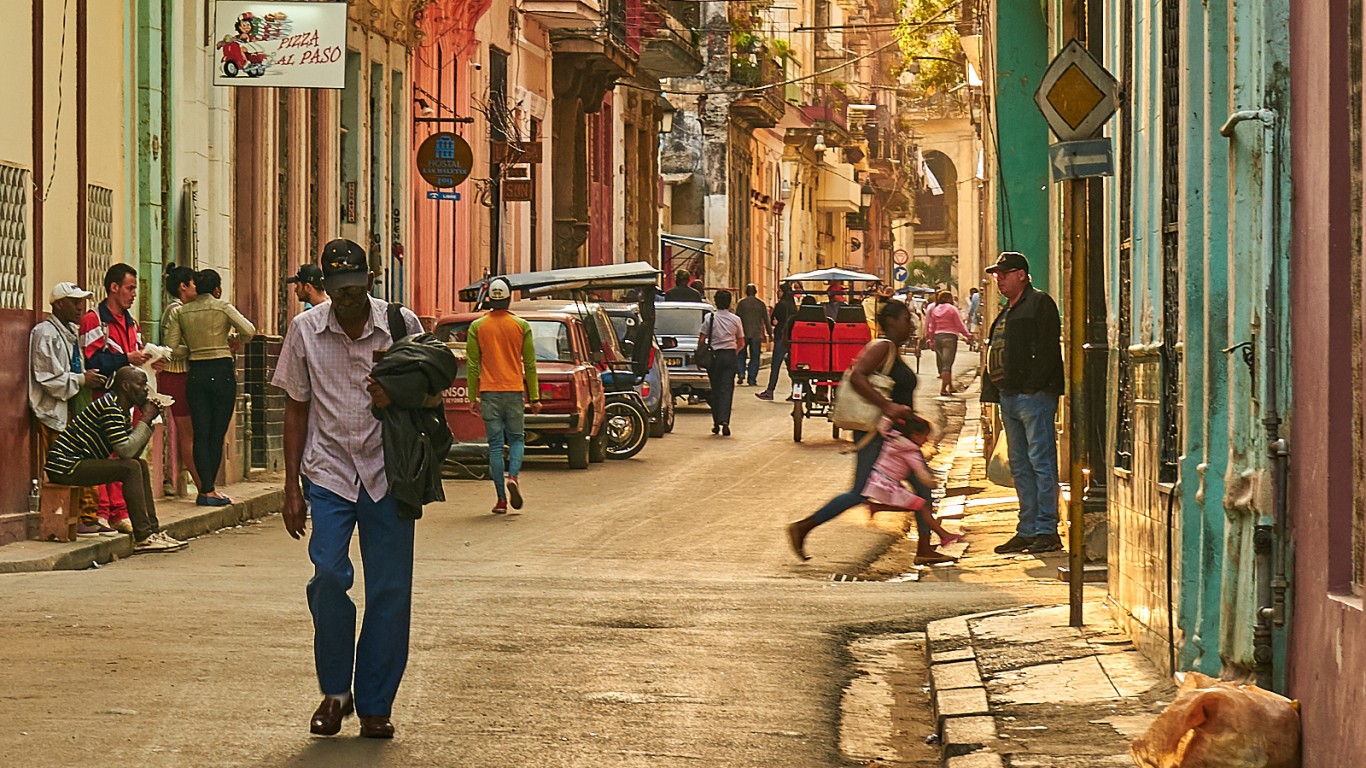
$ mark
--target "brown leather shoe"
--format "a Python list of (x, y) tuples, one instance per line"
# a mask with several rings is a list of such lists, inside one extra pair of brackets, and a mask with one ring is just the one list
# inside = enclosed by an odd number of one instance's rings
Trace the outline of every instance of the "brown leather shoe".
[(390, 739), (394, 737), (395, 729), (389, 716), (364, 716), (360, 718), (360, 736), (365, 738)]
[(310, 723), (310, 732), (314, 734), (331, 736), (336, 734), (340, 731), (342, 720), (354, 713), (354, 704), (353, 697), (348, 693), (344, 699), (340, 699), (330, 696), (325, 696), (322, 702), (314, 713)]

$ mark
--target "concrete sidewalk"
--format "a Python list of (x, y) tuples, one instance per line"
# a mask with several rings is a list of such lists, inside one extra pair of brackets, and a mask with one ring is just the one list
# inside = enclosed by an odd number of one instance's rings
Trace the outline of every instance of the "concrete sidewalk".
[[(1175, 685), (1137, 652), (1105, 607), (1105, 585), (1087, 585), (1082, 628), (1069, 627), (1068, 605), (1025, 606), (1017, 609), (964, 616), (928, 624), (926, 645), (932, 695), (942, 753), (947, 768), (1105, 768), (1134, 765), (1128, 754), (1129, 744), (1175, 696)], [(995, 485), (986, 479), (976, 391), (963, 396), (964, 421), (955, 445), (943, 456), (948, 496), (939, 503), (939, 516), (960, 521), (967, 536), (966, 556), (956, 564), (928, 569), (922, 580), (991, 583), (1056, 580), (1058, 566), (1066, 564), (1066, 553), (998, 555), (992, 549), (1013, 534), (1019, 507), (1013, 489)], [(950, 402), (946, 415), (957, 410)]]
[[(221, 488), (235, 502), (229, 507), (199, 507), (190, 499), (169, 498), (157, 501), (157, 514), (162, 530), (174, 538), (185, 540), (276, 513), (282, 509), (284, 494), (281, 480), (265, 478), (260, 481), (239, 483)], [(115, 537), (80, 538), (71, 542), (22, 541), (0, 547), (0, 574), (60, 570), (78, 570), (130, 556), (133, 551), (132, 537), (128, 534)]]

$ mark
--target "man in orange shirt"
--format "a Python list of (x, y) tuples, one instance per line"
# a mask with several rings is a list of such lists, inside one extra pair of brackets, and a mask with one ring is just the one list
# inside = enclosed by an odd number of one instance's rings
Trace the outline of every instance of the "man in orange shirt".
[[(508, 311), (512, 293), (509, 283), (501, 278), (494, 278), (488, 285), (487, 300), (490, 311), (472, 323), (467, 333), (467, 385), (473, 409), (484, 420), (488, 442), (490, 472), (498, 497), (491, 513), (506, 514), (509, 498), (513, 509), (520, 509), (523, 504), (518, 477), (525, 449), (524, 417), (526, 400), (535, 414), (541, 409), (534, 343), (529, 324)], [(505, 478), (503, 448), (506, 443), (509, 452)]]

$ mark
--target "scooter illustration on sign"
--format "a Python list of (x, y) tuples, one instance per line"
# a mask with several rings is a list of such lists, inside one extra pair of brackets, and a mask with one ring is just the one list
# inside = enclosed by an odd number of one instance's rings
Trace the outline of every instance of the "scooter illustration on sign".
[(215, 46), (221, 51), (221, 65), (224, 76), (236, 77), (240, 72), (250, 77), (260, 77), (265, 74), (275, 57), (267, 53), (257, 42), (278, 40), (289, 36), (293, 24), (282, 11), (258, 16), (248, 11), (239, 16), (234, 26), (237, 34), (227, 36)]

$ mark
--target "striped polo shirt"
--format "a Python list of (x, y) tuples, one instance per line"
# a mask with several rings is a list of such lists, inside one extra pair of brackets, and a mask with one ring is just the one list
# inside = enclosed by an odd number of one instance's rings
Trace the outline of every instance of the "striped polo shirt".
[(130, 429), (128, 414), (120, 409), (115, 393), (111, 392), (101, 397), (70, 420), (66, 431), (60, 434), (48, 453), (46, 467), (49, 476), (70, 474), (78, 462), (89, 459), (108, 459), (116, 448), (129, 441)]

